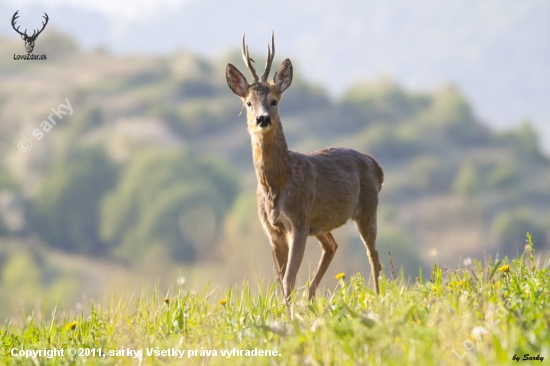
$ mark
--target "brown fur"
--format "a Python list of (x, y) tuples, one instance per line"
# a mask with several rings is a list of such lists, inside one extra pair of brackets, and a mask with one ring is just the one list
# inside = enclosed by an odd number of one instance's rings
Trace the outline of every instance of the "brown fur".
[[(306, 155), (288, 149), (278, 111), (278, 103), (292, 79), (292, 65), (287, 58), (276, 72), (273, 83), (260, 83), (249, 86), (243, 75), (232, 65), (228, 65), (226, 74), (229, 87), (241, 97), (247, 110), (248, 130), (251, 136), (254, 166), (258, 181), (257, 196), (259, 216), (264, 229), (270, 240), (282, 278), (284, 295), (289, 297), (295, 285), (297, 273), (303, 258), (307, 236), (314, 236), (319, 240), (322, 250), (322, 255), (309, 289), (309, 299), (314, 297), (317, 288), (336, 251), (338, 246), (330, 232), (351, 219), (355, 221), (366, 247), (372, 271), (375, 289), (379, 293), (378, 278), (381, 267), (375, 246), (378, 197), (383, 181), (383, 170), (372, 156), (346, 148), (329, 147)], [(271, 123), (268, 127), (261, 127), (256, 120), (260, 116), (269, 116)], [(276, 100), (277, 106), (271, 104)]]

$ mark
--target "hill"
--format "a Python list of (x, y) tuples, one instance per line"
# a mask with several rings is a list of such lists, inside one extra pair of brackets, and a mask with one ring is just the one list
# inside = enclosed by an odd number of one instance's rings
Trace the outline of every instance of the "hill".
[[(52, 33), (39, 44), (48, 50), (48, 63), (0, 61), (0, 209), (0, 294), (5, 304), (4, 315), (20, 308), (10, 291), (15, 291), (31, 307), (37, 298), (52, 297), (64, 285), (67, 303), (74, 304), (83, 292), (93, 297), (107, 293), (118, 284), (139, 287), (142, 280), (159, 278), (165, 285), (181, 275), (198, 283), (228, 284), (248, 276), (272, 276), (271, 253), (256, 214), (250, 144), (239, 103), (225, 83), (225, 63), (242, 64), (237, 51), (218, 59), (208, 59), (184, 52), (165, 57), (115, 56), (103, 51), (81, 51), (68, 37)], [(512, 255), (523, 250), (525, 232), (531, 232), (539, 249), (548, 250), (550, 237), (550, 166), (548, 157), (540, 149), (538, 136), (528, 121), (516, 130), (496, 132), (480, 121), (459, 88), (450, 84), (431, 91), (409, 91), (390, 80), (366, 80), (348, 89), (339, 100), (330, 97), (324, 88), (304, 80), (298, 66), (293, 83), (279, 107), (290, 149), (307, 152), (331, 145), (342, 145), (375, 155), (385, 169), (386, 177), (381, 197), (378, 245), (388, 274), (388, 249), (398, 270), (402, 266), (406, 276), (415, 276), (421, 264), (431, 266), (437, 258), (441, 266), (455, 267), (468, 257)], [(355, 229), (347, 226), (334, 232), (340, 248), (327, 274), (369, 272), (364, 249)], [(318, 245), (311, 242), (302, 269), (318, 260)], [(20, 43), (1, 39), (0, 48), (12, 52), (21, 47)], [(303, 269), (302, 282), (308, 277)]]

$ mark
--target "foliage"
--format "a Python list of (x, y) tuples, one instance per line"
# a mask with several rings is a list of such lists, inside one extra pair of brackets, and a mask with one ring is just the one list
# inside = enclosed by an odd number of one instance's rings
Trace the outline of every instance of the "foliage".
[(380, 80), (375, 83), (361, 83), (350, 88), (344, 96), (342, 103), (342, 107), (355, 116), (358, 129), (372, 122), (383, 121), (394, 124), (411, 117), (426, 109), (431, 103), (430, 98), (425, 95), (413, 95), (405, 91), (397, 85), (392, 80)]
[(546, 240), (546, 234), (544, 230), (528, 209), (519, 209), (511, 212), (503, 212), (496, 216), (493, 222), (493, 230), (498, 234), (498, 239), (501, 243), (501, 248), (507, 253), (513, 255), (523, 250), (524, 243), (525, 241), (523, 235), (518, 235), (519, 232), (530, 232), (537, 243), (544, 243)]
[(292, 84), (292, 88), (289, 88), (285, 93), (281, 109), (281, 113), (290, 115), (297, 114), (302, 115), (307, 114), (317, 109), (323, 109), (330, 106), (331, 102), (323, 88), (306, 82), (298, 78), (294, 78)]
[(116, 189), (107, 196), (103, 204), (101, 230), (102, 238), (116, 247), (116, 252), (120, 257), (130, 260), (144, 258), (152, 247), (157, 246), (164, 249), (170, 257), (180, 261), (193, 262), (199, 254), (208, 255), (211, 251), (225, 215), (231, 206), (237, 191), (237, 181), (224, 165), (210, 159), (197, 157), (192, 151), (168, 150), (166, 151), (147, 151), (135, 156), (125, 170)]
[(33, 202), (31, 215), (32, 219), (32, 226), (42, 237), (50, 247), (64, 250), (68, 252), (76, 252), (86, 254), (99, 254), (102, 249), (102, 243), (98, 235), (99, 221), (99, 203), (108, 190), (113, 186), (116, 178), (116, 171), (102, 149), (92, 147), (79, 149), (68, 155), (67, 160), (54, 163), (47, 175), (45, 181)]
[(45, 311), (49, 311), (54, 308), (56, 300), (60, 304), (67, 302), (72, 303), (81, 283), (79, 275), (70, 269), (62, 268), (40, 250), (25, 250), (21, 248), (11, 248), (0, 241), (0, 301), (3, 305), (0, 309), (0, 317), (9, 317), (12, 308), (19, 309), (23, 307), (30, 308), (39, 303), (39, 308)]
[(512, 148), (518, 152), (522, 158), (535, 160), (536, 161), (545, 161), (544, 156), (541, 154), (539, 140), (538, 136), (532, 125), (529, 121), (524, 121), (516, 131), (508, 131), (497, 135), (497, 141), (508, 148)]
[(477, 160), (468, 160), (462, 163), (458, 171), (454, 184), (454, 189), (459, 193), (471, 196), (483, 193), (490, 190), (506, 190), (510, 191), (518, 187), (521, 178), (518, 166), (514, 161), (483, 161), (486, 159), (479, 159)]

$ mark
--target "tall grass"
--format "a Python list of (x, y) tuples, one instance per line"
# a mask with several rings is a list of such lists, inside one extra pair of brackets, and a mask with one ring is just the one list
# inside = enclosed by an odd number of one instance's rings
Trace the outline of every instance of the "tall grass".
[[(314, 302), (307, 302), (307, 291), (300, 289), (294, 294), (289, 313), (282, 298), (277, 282), (251, 284), (247, 282), (224, 290), (191, 290), (178, 285), (165, 294), (156, 289), (122, 299), (90, 304), (86, 313), (70, 316), (57, 315), (55, 311), (48, 320), (27, 313), (19, 326), (8, 322), (0, 329), (0, 355), (2, 364), (79, 365), (162, 365), (166, 364), (205, 365), (367, 365), (482, 365), (515, 364), (513, 357), (544, 357), (544, 363), (550, 359), (550, 301), (548, 260), (535, 262), (531, 243), (521, 257), (512, 261), (506, 259), (496, 262), (490, 259), (484, 264), (475, 261), (468, 267), (452, 271), (434, 266), (429, 279), (418, 278), (415, 284), (408, 284), (402, 275), (394, 280), (381, 276), (380, 295), (374, 293), (360, 274), (347, 278), (334, 279), (335, 289), (319, 295)], [(64, 349), (64, 356), (29, 358), (11, 355), (14, 348), (22, 350)], [(141, 356), (115, 355), (128, 349), (142, 351)], [(67, 356), (68, 348), (73, 348), (83, 355)], [(174, 355), (174, 350), (184, 351), (182, 359)], [(271, 356), (259, 356), (261, 351)]]

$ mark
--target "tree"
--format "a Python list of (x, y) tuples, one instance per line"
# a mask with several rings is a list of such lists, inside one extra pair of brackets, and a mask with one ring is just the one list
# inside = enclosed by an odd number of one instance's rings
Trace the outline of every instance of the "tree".
[(116, 171), (102, 149), (98, 147), (79, 149), (70, 156), (67, 161), (61, 161), (54, 164), (48, 173), (46, 179), (32, 204), (31, 223), (32, 227), (50, 247), (61, 249), (66, 251), (87, 254), (99, 254), (102, 249), (102, 243), (98, 235), (99, 219), (99, 203), (104, 195), (115, 183)]
[(161, 248), (173, 259), (186, 262), (193, 262), (198, 255), (209, 256), (226, 213), (231, 206), (237, 191), (236, 179), (225, 166), (215, 161), (197, 157), (190, 152), (175, 150), (156, 151), (146, 151), (132, 159), (125, 171), (117, 187), (104, 200), (102, 210), (101, 237), (113, 245), (118, 256), (128, 260), (143, 258), (153, 248)]
[(534, 215), (528, 208), (516, 209), (512, 211), (502, 212), (493, 219), (492, 230), (496, 233), (502, 249), (505, 250), (508, 256), (515, 256), (517, 252), (522, 253), (526, 242), (526, 233), (529, 232), (532, 234), (535, 245), (543, 246), (546, 241), (546, 233), (537, 223)]

